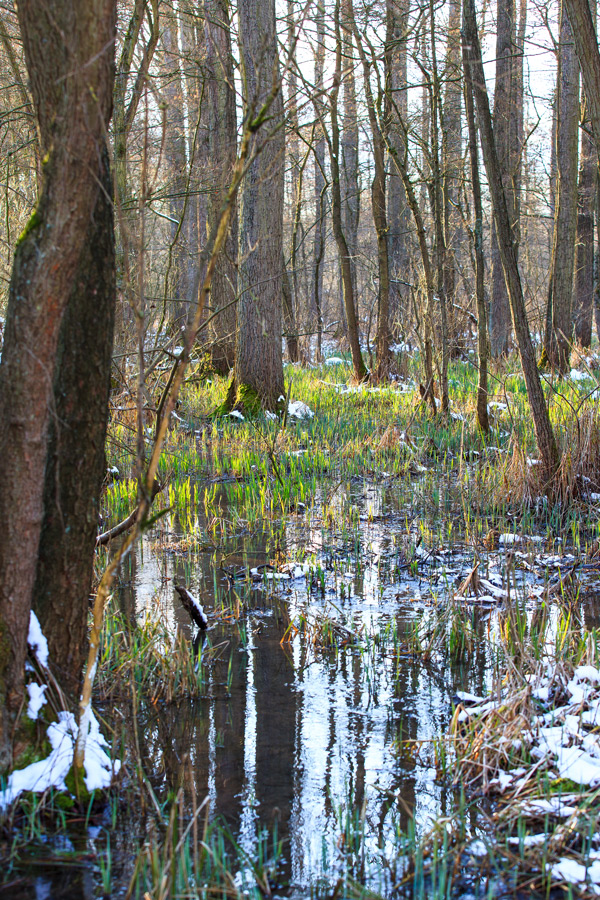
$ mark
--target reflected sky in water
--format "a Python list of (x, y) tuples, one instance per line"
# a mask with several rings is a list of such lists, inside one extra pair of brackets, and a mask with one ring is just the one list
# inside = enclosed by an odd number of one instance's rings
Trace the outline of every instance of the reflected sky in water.
[[(264, 532), (232, 540), (222, 551), (228, 572), (241, 573), (271, 560), (304, 559), (325, 570), (325, 590), (310, 590), (306, 579), (257, 585), (239, 577), (233, 591), (224, 573), (218, 572), (219, 603), (233, 603), (235, 591), (243, 602), (243, 612), (235, 627), (219, 625), (208, 635), (213, 645), (227, 640), (227, 652), (207, 669), (207, 700), (154, 710), (146, 722), (144, 759), (156, 779), (175, 788), (186, 765), (191, 766), (197, 798), (208, 798), (211, 816), (225, 819), (239, 845), (253, 858), (261, 830), (275, 828), (285, 844), (279, 879), (292, 885), (297, 896), (322, 877), (333, 882), (346, 869), (345, 834), (362, 822), (364, 873), (371, 871), (375, 887), (385, 888), (388, 882), (379, 883), (383, 861), (394, 858), (397, 831), (412, 819), (421, 832), (447, 807), (446, 788), (436, 779), (431, 742), (446, 729), (452, 711), (451, 697), (462, 675), (425, 666), (406, 653), (403, 659), (390, 640), (378, 647), (371, 637), (385, 628), (407, 638), (423, 608), (421, 594), (429, 591), (429, 575), (410, 574), (404, 563), (415, 542), (398, 496), (391, 490), (361, 483), (337, 489), (329, 502), (334, 522), (297, 516), (275, 540)], [(131, 587), (122, 591), (123, 606), (134, 604), (137, 616), (157, 607), (172, 627), (192, 634), (187, 617), (173, 593), (173, 579), (186, 581), (210, 610), (214, 606), (215, 556), (207, 552), (192, 555), (185, 563), (175, 555), (158, 553), (155, 535), (148, 537), (131, 565)], [(313, 645), (310, 632), (281, 643), (288, 623), (302, 614), (326, 613), (364, 636), (355, 646), (324, 650)], [(175, 516), (167, 525), (165, 540), (172, 540), (180, 529)], [(481, 657), (476, 682), (485, 677), (485, 659)], [(399, 751), (398, 740), (416, 742)]]

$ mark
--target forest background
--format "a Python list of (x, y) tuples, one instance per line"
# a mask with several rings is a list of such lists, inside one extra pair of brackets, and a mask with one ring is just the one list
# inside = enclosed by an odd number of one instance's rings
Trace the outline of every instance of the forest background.
[[(215, 415), (249, 419), (281, 415), (284, 428), (291, 399), (283, 364), (318, 366), (334, 348), (349, 356), (354, 384), (397, 385), (419, 372), (415, 408), (443, 426), (451, 415), (449, 368), (464, 359), (478, 376), (471, 417), (478, 436), (490, 432), (489, 399), (501, 389), (519, 354), (539, 458), (538, 492), (551, 507), (575, 497), (587, 477), (568, 453), (571, 431), (552, 415), (558, 383), (570, 373), (573, 348), (588, 367), (597, 299), (598, 150), (600, 139), (600, 57), (594, 31), (595, 12), (585, 0), (564, 0), (562, 5), (503, 1), (476, 9), (472, 0), (295, 2), (206, 0), (198, 4), (138, 0), (117, 6), (109, 0), (70, 4), (30, 0), (17, 6), (3, 2), (0, 23), (0, 245), (0, 305), (6, 312), (0, 386), (0, 454), (10, 475), (0, 495), (0, 765), (8, 770), (20, 743), (28, 628), (32, 608), (42, 623), (66, 705), (81, 710), (74, 773), (78, 794), (103, 614), (119, 564), (150, 521), (150, 506), (160, 489), (169, 424), (190, 385), (224, 378)], [(128, 432), (119, 438), (136, 492), (121, 545), (95, 583), (93, 565), (106, 471), (105, 441), (109, 412)], [(91, 639), (88, 647), (88, 599), (97, 586)], [(275, 443), (264, 451), (280, 483)]]

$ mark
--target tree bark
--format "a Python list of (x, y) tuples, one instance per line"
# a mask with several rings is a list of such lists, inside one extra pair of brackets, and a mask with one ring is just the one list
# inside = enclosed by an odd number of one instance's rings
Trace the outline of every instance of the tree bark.
[[(498, 0), (497, 11), (496, 69), (493, 124), (495, 142), (504, 189), (511, 231), (515, 224), (514, 196), (510, 180), (511, 148), (510, 144), (511, 130), (510, 120), (514, 110), (512, 91), (513, 84), (512, 63), (515, 46), (514, 36), (515, 16), (514, 0)], [(499, 241), (494, 220), (492, 228), (492, 245), (491, 249), (492, 269), (492, 287), (490, 303), (490, 339), (492, 356), (497, 357), (508, 352), (510, 339), (510, 305), (503, 270)]]
[(501, 167), (496, 150), (476, 20), (474, 0), (463, 0), (464, 47), (471, 73), (478, 114), (480, 137), (493, 208), (494, 219), (511, 308), (512, 318), (524, 375), (544, 477), (549, 486), (558, 467), (560, 459), (537, 367), (534, 347), (530, 335), (510, 219), (503, 185)]
[(44, 493), (44, 512), (33, 597), (33, 607), (47, 637), (52, 668), (59, 684), (73, 702), (78, 699), (83, 666), (87, 652), (87, 627), (102, 484), (106, 474), (105, 443), (110, 381), (115, 299), (115, 251), (111, 178), (108, 150), (104, 147), (101, 182), (67, 308), (63, 317), (58, 344), (52, 418), (50, 422)]
[[(423, 216), (408, 172), (406, 146), (406, 130), (405, 132), (404, 155), (400, 155), (392, 143), (388, 140), (388, 150), (402, 179), (410, 209), (414, 220), (422, 262), (426, 295), (425, 322), (423, 331), (425, 388), (423, 399), (431, 403), (433, 415), (437, 410), (433, 386), (432, 316), (434, 299), (434, 286), (433, 273)], [(399, 124), (405, 129), (405, 124), (398, 114)]]
[(170, 238), (168, 273), (165, 295), (168, 305), (168, 320), (174, 330), (181, 330), (187, 323), (190, 306), (191, 286), (188, 282), (188, 272), (187, 259), (191, 249), (187, 245), (189, 209), (189, 198), (186, 194), (188, 166), (184, 109), (185, 103), (178, 36), (179, 22), (174, 14), (164, 20), (162, 31), (162, 42), (163, 94), (166, 104), (165, 160), (167, 167), (167, 190), (169, 194)]
[[(313, 248), (312, 301), (312, 312), (315, 316), (317, 329), (317, 360), (321, 361), (322, 356), (323, 308), (323, 267), (325, 251), (325, 233), (327, 201), (325, 171), (325, 154), (326, 144), (322, 121), (317, 121), (314, 145), (314, 186), (315, 220)], [(317, 38), (315, 58), (315, 92), (318, 97), (322, 96), (324, 88), (325, 40), (325, 19), (323, 4), (316, 4), (314, 13)]]
[[(434, 1), (430, 0), (429, 16), (431, 51), (431, 66), (430, 95), (432, 144), (430, 153), (431, 163), (431, 192), (435, 234), (434, 248), (435, 252), (436, 290), (440, 308), (441, 356), (441, 409), (445, 416), (449, 412), (448, 378), (449, 344), (446, 284), (449, 270), (448, 255), (444, 225), (444, 207), (439, 135), (441, 100), (441, 88), (438, 73), (437, 58)], [(453, 261), (451, 265), (453, 272)]]
[[(114, 180), (120, 238), (117, 250), (117, 280), (119, 288), (119, 301), (117, 305), (115, 335), (121, 344), (128, 327), (132, 322), (130, 271), (126, 265), (133, 242), (135, 223), (134, 199), (130, 196), (128, 174), (128, 140), (146, 81), (147, 76), (159, 39), (158, 0), (134, 0), (132, 12), (116, 67), (113, 102), (113, 126)], [(139, 67), (133, 70), (140, 34), (148, 38), (141, 49)], [(148, 30), (146, 34), (143, 28), (145, 15), (148, 19)]]
[[(390, 284), (388, 250), (388, 224), (386, 210), (386, 175), (385, 156), (386, 144), (383, 132), (387, 130), (387, 122), (379, 123), (376, 106), (371, 85), (370, 65), (365, 52), (353, 12), (352, 0), (348, 0), (348, 11), (351, 15), (356, 45), (363, 68), (365, 95), (373, 145), (374, 163), (374, 173), (371, 198), (373, 219), (377, 237), (378, 270), (379, 278), (378, 307), (376, 342), (377, 366), (375, 372), (376, 379), (381, 380), (389, 377), (391, 365), (389, 317)], [(381, 109), (381, 97), (377, 105)]]
[(600, 158), (600, 54), (591, 10), (588, 0), (564, 0), (564, 5), (571, 27), (576, 51), (581, 70), (584, 90), (586, 98), (587, 110), (598, 157)]
[(579, 69), (570, 25), (563, 5), (561, 16), (557, 101), (557, 180), (558, 188), (555, 215), (547, 319), (548, 327), (545, 339), (545, 355), (551, 367), (563, 374), (568, 370), (572, 335), (572, 301), (575, 241), (577, 221), (577, 165), (578, 143), (579, 87)]
[(450, 340), (455, 341), (452, 312), (456, 298), (456, 262), (460, 255), (460, 249), (463, 239), (462, 218), (460, 208), (460, 192), (463, 164), (461, 106), (461, 57), (460, 40), (461, 6), (460, 0), (450, 0), (448, 16), (448, 38), (445, 69), (445, 86), (442, 123), (443, 163), (444, 237), (446, 248), (444, 270), (444, 291), (449, 307), (449, 321)]
[(302, 196), (303, 186), (303, 168), (300, 156), (298, 107), (297, 98), (298, 88), (296, 66), (296, 44), (297, 38), (294, 11), (294, 0), (287, 0), (287, 23), (289, 66), (289, 85), (287, 111), (289, 126), (287, 145), (291, 178), (292, 219), (293, 223), (292, 231), (291, 250), (289, 257), (291, 276), (287, 269), (285, 253), (283, 259), (283, 312), (284, 330), (289, 357), (292, 362), (297, 362), (299, 358), (297, 327), (299, 312), (298, 272), (296, 267), (298, 230), (301, 219), (303, 200)]
[(360, 382), (365, 381), (369, 376), (361, 354), (355, 296), (355, 281), (353, 277), (352, 260), (343, 222), (343, 208), (339, 162), (340, 154), (340, 132), (337, 108), (342, 72), (342, 39), (340, 23), (340, 0), (336, 0), (335, 11), (335, 31), (336, 43), (334, 80), (330, 96), (331, 136), (328, 140), (329, 145), (331, 170), (332, 214), (332, 226), (340, 260), (343, 300), (355, 379)]
[(489, 433), (488, 402), (488, 354), (489, 346), (484, 281), (483, 218), (476, 125), (473, 101), (473, 88), (471, 71), (468, 55), (468, 49), (463, 43), (464, 94), (465, 100), (465, 110), (468, 128), (472, 194), (473, 198), (474, 220), (473, 236), (475, 253), (476, 301), (478, 324), (478, 367), (477, 416), (478, 424), (484, 433)]
[(259, 157), (250, 164), (243, 183), (239, 223), (238, 310), (234, 388), (236, 405), (250, 415), (260, 408), (275, 410), (285, 392), (282, 359), (282, 293), (284, 153), (283, 109), (278, 58), (275, 11), (275, 0), (238, 0), (243, 90), (246, 120), (253, 120), (270, 95), (275, 95), (269, 111), (271, 132)]
[[(204, 0), (206, 48), (206, 79), (208, 110), (208, 162), (212, 185), (208, 205), (208, 232), (212, 231), (218, 223), (224, 198), (230, 183), (237, 150), (236, 102), (228, 0)], [(211, 286), (210, 305), (211, 313), (222, 310), (211, 323), (211, 360), (213, 369), (224, 376), (234, 367), (235, 356), (237, 276), (238, 226), (237, 210), (233, 209), (230, 228), (223, 251), (220, 255)]]
[(103, 152), (112, 103), (115, 15), (114, 0), (79, 0), (49, 4), (42, 0), (26, 0), (17, 7), (45, 162), (42, 189), (38, 205), (16, 248), (9, 294), (5, 340), (0, 369), (0, 457), (10, 475), (0, 495), (0, 769), (9, 765), (11, 736), (23, 696), (23, 678), (29, 616), (37, 571), (41, 529), (44, 515), (44, 483), (58, 344), (64, 316), (81, 268), (85, 243), (104, 177)]
[[(596, 188), (598, 161), (593, 139), (586, 131), (582, 131), (578, 194), (578, 202), (573, 313), (575, 338), (582, 346), (587, 348), (591, 345), (594, 298), (594, 223), (596, 211)], [(596, 24), (596, 1), (592, 0), (591, 10), (594, 24)], [(588, 103), (584, 93), (584, 109), (587, 117)]]
[(594, 225), (596, 205), (596, 182), (598, 165), (595, 147), (590, 137), (584, 131), (581, 138), (581, 154), (579, 178), (576, 246), (573, 304), (573, 317), (575, 338), (582, 347), (591, 347), (593, 306), (594, 302)]
[[(393, 334), (405, 334), (409, 298), (410, 248), (410, 212), (402, 179), (392, 162), (388, 179), (387, 211), (388, 215), (388, 249), (390, 273), (390, 321)], [(386, 70), (385, 81), (400, 115), (405, 122), (408, 114), (407, 52), (407, 41), (409, 0), (386, 0), (387, 23)], [(393, 120), (392, 115), (390, 125), (390, 141), (399, 157), (404, 155), (404, 132)]]
[[(343, 98), (340, 141), (341, 158), (340, 184), (342, 207), (342, 225), (347, 246), (348, 260), (352, 281), (352, 290), (357, 315), (358, 313), (357, 299), (358, 295), (357, 280), (358, 236), (360, 213), (359, 161), (358, 154), (359, 135), (357, 109), (354, 50), (352, 36), (352, 7), (351, 0), (341, 0), (340, 17), (340, 36), (342, 44), (342, 78)], [(342, 271), (342, 311), (346, 314), (343, 283), (344, 276)]]

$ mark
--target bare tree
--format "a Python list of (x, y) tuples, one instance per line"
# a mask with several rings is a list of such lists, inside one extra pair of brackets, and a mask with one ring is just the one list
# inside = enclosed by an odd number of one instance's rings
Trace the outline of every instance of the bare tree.
[(503, 268), (510, 302), (513, 324), (518, 345), (525, 382), (545, 478), (550, 483), (558, 467), (560, 459), (536, 362), (535, 352), (529, 330), (517, 259), (499, 159), (497, 154), (477, 28), (474, 0), (463, 0), (464, 51), (470, 70), (477, 108), (482, 149), (492, 202), (494, 219)]

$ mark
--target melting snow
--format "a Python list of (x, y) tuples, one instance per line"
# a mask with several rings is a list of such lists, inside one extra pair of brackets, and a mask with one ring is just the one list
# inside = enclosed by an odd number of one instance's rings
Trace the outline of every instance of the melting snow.
[(47, 668), (49, 655), (48, 650), (48, 643), (43, 633), (38, 619), (35, 613), (31, 610), (27, 642), (39, 665), (44, 668)]
[(29, 701), (27, 711), (27, 715), (32, 720), (36, 720), (42, 706), (47, 702), (44, 695), (48, 685), (40, 685), (34, 682), (27, 685), (27, 690), (29, 694)]
[(301, 401), (294, 401), (289, 403), (288, 408), (288, 415), (293, 418), (302, 419), (308, 418), (309, 419), (314, 417), (314, 413), (309, 406)]
[[(53, 751), (47, 758), (31, 764), (23, 769), (13, 771), (8, 779), (6, 789), (0, 792), (0, 810), (5, 809), (24, 791), (41, 793), (52, 787), (62, 791), (67, 791), (65, 779), (68, 774), (72, 764), (77, 731), (77, 724), (72, 712), (59, 712), (58, 722), (51, 723), (46, 732)], [(114, 774), (118, 773), (121, 764), (119, 760), (112, 761), (104, 749), (108, 745), (100, 730), (98, 722), (92, 713), (90, 720), (90, 729), (86, 743), (84, 766), (85, 772), (84, 782), (88, 791), (109, 787)]]

